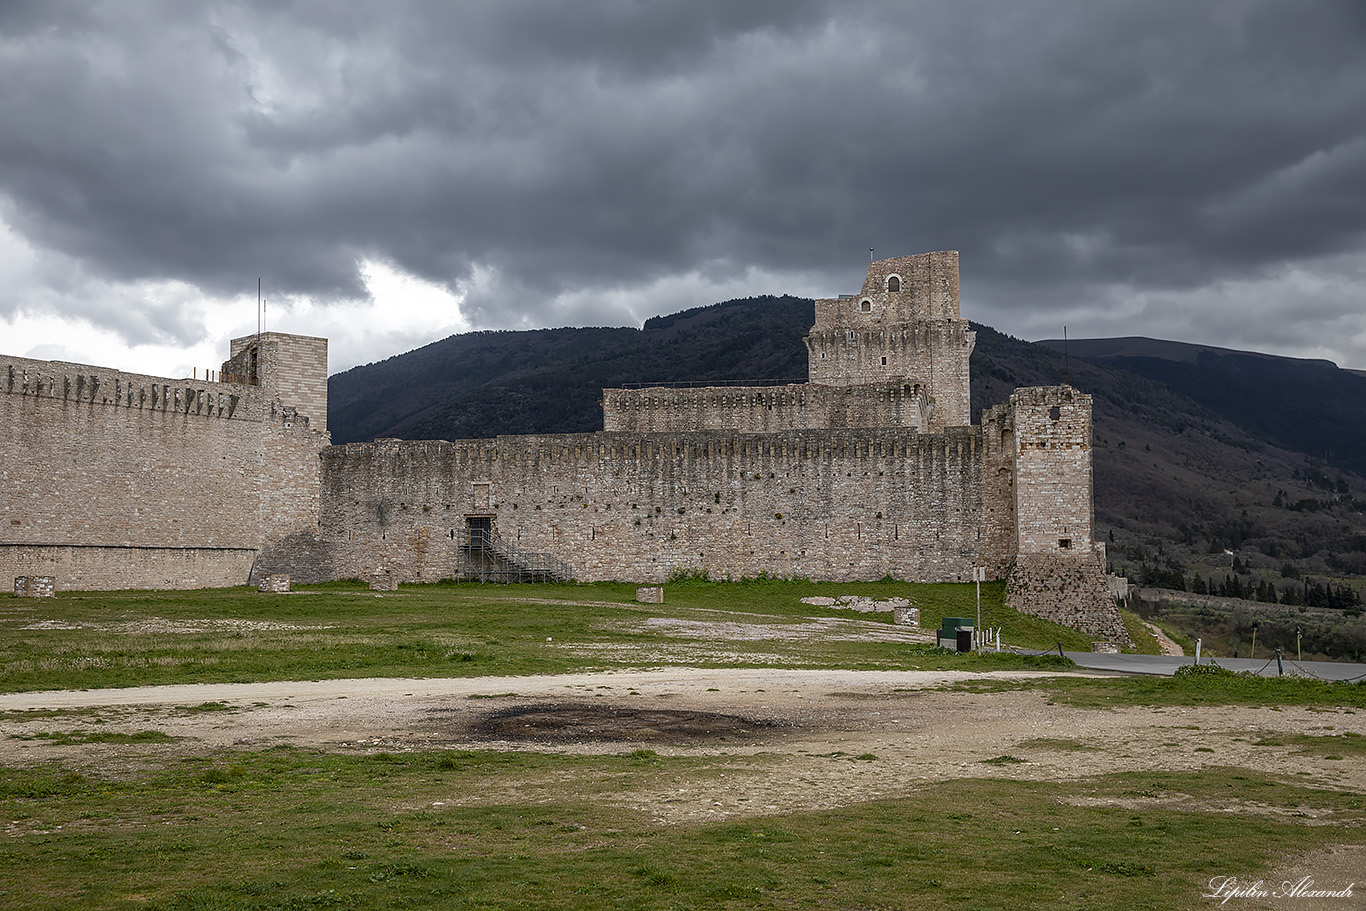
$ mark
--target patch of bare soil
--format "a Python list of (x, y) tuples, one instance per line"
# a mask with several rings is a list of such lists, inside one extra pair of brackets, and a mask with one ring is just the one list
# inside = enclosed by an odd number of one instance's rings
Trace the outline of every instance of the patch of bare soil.
[(479, 739), (540, 744), (617, 743), (686, 745), (715, 744), (751, 741), (777, 726), (775, 722), (715, 712), (585, 703), (532, 703), (492, 712), (464, 726), (466, 735)]
[[(1366, 791), (1366, 764), (1287, 747), (1258, 746), (1280, 735), (1366, 733), (1366, 714), (1347, 709), (1226, 707), (1097, 709), (1050, 704), (1044, 692), (963, 693), (941, 687), (980, 676), (959, 672), (672, 668), (661, 670), (533, 677), (426, 680), (384, 679), (163, 687), (81, 692), (0, 695), (0, 764), (65, 763), (104, 775), (130, 772), (218, 749), (259, 749), (283, 743), (335, 751), (370, 753), (433, 749), (526, 750), (587, 754), (621, 753), (640, 748), (702, 760), (687, 774), (663, 776), (601, 798), (668, 825), (831, 808), (882, 798), (907, 797), (946, 780), (973, 777), (1078, 782), (1073, 800), (1080, 805), (1121, 806), (1113, 796), (1088, 795), (1085, 779), (1113, 772), (1238, 767), (1262, 771), (1312, 786)], [(434, 795), (441, 806), (524, 802), (554, 804), (575, 787), (574, 772), (548, 771), (510, 782)], [(1359, 846), (1347, 846), (1277, 860), (1270, 868), (1276, 886), (1309, 877), (1324, 887), (1340, 888), (1358, 879), (1366, 857)], [(1331, 827), (1345, 823), (1331, 811), (1269, 806), (1246, 800), (1202, 801), (1182, 794), (1158, 794), (1121, 804), (1130, 809), (1159, 806), (1201, 812), (1298, 817), (1304, 824)], [(163, 743), (58, 743), (40, 734), (65, 732), (136, 733), (152, 729), (178, 739)], [(1258, 871), (1230, 870), (1222, 874), (1255, 881)]]
[[(704, 771), (682, 780), (663, 779), (613, 798), (666, 823), (839, 806), (874, 799), (911, 795), (928, 784), (972, 776), (1058, 782), (1130, 770), (1189, 770), (1239, 766), (1317, 786), (1366, 791), (1366, 765), (1326, 751), (1271, 745), (1279, 735), (1366, 735), (1366, 714), (1347, 709), (1231, 707), (1087, 708), (1050, 704), (1045, 691), (953, 692), (942, 685), (981, 677), (963, 672), (671, 668), (519, 678), (382, 679), (206, 685), (0, 695), (0, 764), (60, 761), (116, 773), (216, 749), (257, 749), (283, 743), (326, 750), (368, 752), (440, 749), (501, 749), (603, 754), (648, 747), (663, 755), (701, 757)], [(158, 732), (177, 739), (168, 742), (102, 743), (88, 734)], [(450, 795), (447, 803), (479, 803), (507, 797), (485, 791)], [(562, 782), (519, 782), (521, 795), (542, 788), (552, 801)], [(54, 741), (53, 735), (84, 732), (85, 740)], [(1229, 805), (1225, 812), (1263, 812), (1251, 806)]]

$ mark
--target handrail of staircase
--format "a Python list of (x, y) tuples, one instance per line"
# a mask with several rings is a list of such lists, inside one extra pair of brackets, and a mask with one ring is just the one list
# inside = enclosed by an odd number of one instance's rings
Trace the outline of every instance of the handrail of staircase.
[(472, 550), (485, 551), (531, 575), (542, 575), (562, 581), (573, 580), (573, 570), (571, 564), (548, 553), (525, 550), (508, 541), (490, 529), (474, 528), (462, 530), (462, 546)]

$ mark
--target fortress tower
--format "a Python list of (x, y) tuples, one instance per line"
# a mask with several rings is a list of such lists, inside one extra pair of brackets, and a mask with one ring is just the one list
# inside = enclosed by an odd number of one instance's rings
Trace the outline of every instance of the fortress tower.
[(983, 441), (990, 454), (983, 469), (984, 532), (1005, 533), (1004, 550), (1012, 555), (1007, 572), (1007, 603), (1021, 611), (1082, 629), (1100, 638), (1123, 644), (1129, 641), (1121, 619), (1107, 591), (1105, 546), (1094, 539), (1091, 397), (1067, 385), (1016, 389), (1008, 403), (984, 411), (982, 422)]
[(815, 324), (806, 339), (809, 356), (809, 379), (812, 384), (843, 387), (896, 385), (925, 397), (926, 420), (918, 429), (929, 432), (970, 424), (969, 359), (976, 340), (967, 320), (960, 318), (958, 252), (944, 251), (886, 259), (871, 263), (861, 292), (816, 301)]

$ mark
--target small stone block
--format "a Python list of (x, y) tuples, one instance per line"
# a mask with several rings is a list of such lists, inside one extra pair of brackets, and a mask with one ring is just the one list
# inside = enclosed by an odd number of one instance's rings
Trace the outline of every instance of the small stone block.
[(664, 590), (663, 586), (641, 586), (636, 588), (636, 601), (642, 603), (664, 603)]
[(396, 574), (392, 573), (381, 573), (369, 576), (367, 580), (371, 591), (398, 591), (398, 578)]
[(275, 593), (286, 593), (290, 591), (290, 574), (269, 574), (263, 575), (258, 586), (258, 592)]
[(1116, 643), (1105, 641), (1093, 641), (1091, 649), (1092, 653), (1118, 654), (1120, 650)]
[(15, 577), (15, 597), (53, 597), (55, 590), (54, 578), (46, 576), (30, 576), (26, 577)]
[(895, 607), (893, 610), (893, 621), (895, 625), (919, 626), (919, 609), (915, 607)]

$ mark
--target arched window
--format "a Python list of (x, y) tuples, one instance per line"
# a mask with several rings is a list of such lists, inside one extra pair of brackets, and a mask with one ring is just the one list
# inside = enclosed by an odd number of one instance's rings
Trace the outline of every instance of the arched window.
[(861, 302), (861, 310), (864, 312), (871, 312), (871, 301), (866, 299)]
[(897, 293), (901, 291), (901, 279), (895, 275), (888, 278), (887, 283), (887, 290), (893, 293)]

